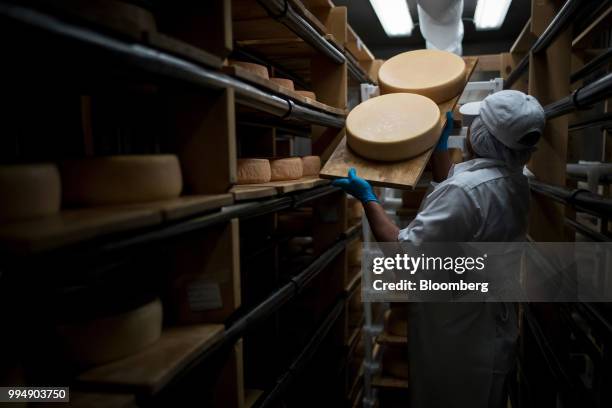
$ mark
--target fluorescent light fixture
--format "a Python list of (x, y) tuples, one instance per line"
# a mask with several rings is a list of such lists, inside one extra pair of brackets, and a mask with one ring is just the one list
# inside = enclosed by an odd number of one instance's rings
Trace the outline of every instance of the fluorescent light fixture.
[(410, 36), (413, 28), (413, 24), (406, 0), (369, 0), (388, 37), (397, 37)]
[(512, 0), (478, 0), (474, 16), (474, 22), (477, 30), (488, 30), (499, 29), (502, 25), (506, 17), (507, 12)]

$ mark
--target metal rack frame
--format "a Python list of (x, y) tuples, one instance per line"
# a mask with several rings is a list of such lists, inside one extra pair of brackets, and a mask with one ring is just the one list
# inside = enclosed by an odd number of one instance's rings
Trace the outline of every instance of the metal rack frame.
[[(106, 63), (110, 57), (120, 64), (154, 76), (188, 83), (202, 88), (219, 90), (229, 88), (234, 89), (237, 103), (286, 119), (295, 119), (318, 125), (340, 128), (344, 127), (345, 117), (324, 112), (296, 101), (271, 94), (223, 73), (203, 67), (197, 64), (145, 45), (123, 41), (87, 28), (65, 22), (43, 13), (25, 7), (8, 5), (0, 2), (0, 18), (5, 18), (59, 37), (85, 49), (89, 54), (94, 49), (103, 53)], [(69, 64), (80, 62), (73, 59)]]
[(504, 85), (504, 89), (510, 89), (515, 82), (524, 74), (528, 67), (531, 54), (538, 54), (547, 48), (553, 41), (571, 22), (577, 13), (582, 4), (581, 0), (567, 0), (559, 12), (541, 35), (532, 46), (527, 54), (521, 60), (507, 78)]

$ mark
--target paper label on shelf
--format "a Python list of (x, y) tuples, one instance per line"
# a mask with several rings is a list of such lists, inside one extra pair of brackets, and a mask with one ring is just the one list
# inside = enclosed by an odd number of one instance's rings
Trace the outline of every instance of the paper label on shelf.
[(223, 307), (223, 303), (219, 284), (210, 282), (197, 281), (190, 284), (187, 290), (189, 307), (193, 312), (197, 312), (215, 309), (219, 309)]

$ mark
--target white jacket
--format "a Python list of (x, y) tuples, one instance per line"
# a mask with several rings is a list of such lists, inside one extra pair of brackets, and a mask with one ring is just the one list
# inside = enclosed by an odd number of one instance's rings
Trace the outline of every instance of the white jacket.
[[(514, 363), (514, 350), (517, 334), (516, 315), (511, 305), (500, 303), (412, 303), (409, 310), (409, 351), (411, 407), (448, 408), (458, 407), (483, 408), (503, 405), (503, 381)], [(529, 188), (527, 179), (520, 171), (512, 170), (499, 160), (478, 158), (453, 166), (446, 181), (436, 185), (431, 193), (426, 196), (417, 217), (398, 235), (398, 241), (409, 241), (417, 245), (423, 242), (468, 242), (479, 241), (500, 242), (525, 240), (529, 203)]]

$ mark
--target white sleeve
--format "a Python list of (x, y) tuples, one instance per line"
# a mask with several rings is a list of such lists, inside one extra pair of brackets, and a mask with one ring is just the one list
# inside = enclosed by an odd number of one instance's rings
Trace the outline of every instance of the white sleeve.
[(473, 240), (480, 226), (480, 213), (476, 201), (461, 187), (451, 184), (441, 184), (430, 194), (426, 198), (421, 209), (413, 221), (398, 233), (398, 241), (408, 241), (418, 245), (423, 242), (468, 242)]

